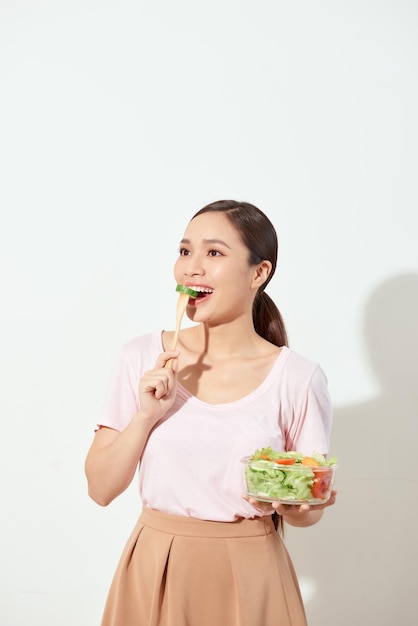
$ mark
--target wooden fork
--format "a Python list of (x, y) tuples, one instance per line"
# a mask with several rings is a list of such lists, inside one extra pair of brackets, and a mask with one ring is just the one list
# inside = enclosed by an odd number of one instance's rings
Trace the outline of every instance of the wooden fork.
[[(180, 293), (178, 299), (176, 309), (176, 326), (174, 335), (171, 347), (171, 350), (175, 350), (177, 345), (178, 337), (182, 321), (188, 302), (190, 296), (186, 293)], [(172, 367), (172, 358), (166, 363), (165, 367)]]

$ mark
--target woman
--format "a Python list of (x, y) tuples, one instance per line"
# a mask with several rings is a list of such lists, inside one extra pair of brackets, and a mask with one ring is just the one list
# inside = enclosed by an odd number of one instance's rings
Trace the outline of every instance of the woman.
[(180, 331), (177, 350), (171, 350), (174, 331), (153, 332), (128, 342), (122, 349), (85, 466), (90, 496), (100, 505), (107, 505), (129, 486), (139, 465), (139, 487), (143, 511), (122, 555), (111, 586), (101, 626), (305, 626), (306, 619), (296, 576), (275, 520), (304, 527), (319, 522), (324, 508), (335, 502), (335, 492), (326, 504), (315, 506), (288, 506), (257, 501), (245, 495), (243, 457), (262, 447), (328, 454), (331, 420), (331, 407), (325, 376), (319, 365), (288, 349), (286, 333), (279, 311), (264, 291), (274, 273), (277, 260), (277, 237), (273, 225), (262, 211), (247, 202), (219, 201), (198, 210), (187, 226), (174, 269), (175, 281), (198, 291), (198, 297), (188, 301), (187, 316), (196, 324)]

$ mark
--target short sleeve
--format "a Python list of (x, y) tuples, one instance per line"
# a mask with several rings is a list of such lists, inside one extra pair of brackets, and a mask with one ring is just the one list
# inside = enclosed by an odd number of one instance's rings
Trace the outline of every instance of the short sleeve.
[(326, 377), (324, 372), (320, 366), (317, 366), (312, 375), (299, 403), (296, 407), (292, 422), (287, 435), (287, 449), (300, 451), (308, 455), (315, 452), (327, 455), (329, 451), (329, 447), (331, 431), (333, 410)]
[(127, 347), (123, 347), (115, 361), (111, 375), (102, 410), (97, 421), (97, 427), (106, 426), (119, 431), (123, 431), (139, 408), (139, 396), (138, 387), (139, 381), (132, 365)]

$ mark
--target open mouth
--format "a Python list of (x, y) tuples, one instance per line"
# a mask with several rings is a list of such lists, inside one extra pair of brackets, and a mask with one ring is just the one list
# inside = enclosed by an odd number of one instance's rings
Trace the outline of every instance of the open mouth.
[(190, 288), (197, 292), (197, 296), (196, 296), (195, 300), (200, 300), (204, 298), (213, 293), (214, 290), (210, 288), (197, 286), (190, 286)]

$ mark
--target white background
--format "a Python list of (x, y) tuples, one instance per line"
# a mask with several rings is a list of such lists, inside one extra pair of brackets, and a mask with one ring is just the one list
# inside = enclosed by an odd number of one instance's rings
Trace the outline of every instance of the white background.
[(172, 267), (186, 222), (205, 203), (226, 197), (258, 204), (274, 221), (280, 240), (280, 264), (269, 290), (285, 317), (292, 347), (323, 364), (336, 410), (331, 452), (339, 457), (338, 503), (317, 527), (287, 531), (287, 542), (301, 580), (310, 626), (415, 625), (417, 620), (416, 459), (418, 410), (417, 372), (418, 266), (417, 231), (418, 4), (413, 0), (301, 0), (136, 2), (127, 0), (0, 0), (0, 109), (1, 435), (0, 622), (2, 626), (97, 626), (117, 559), (141, 508), (134, 484), (105, 510), (88, 500), (83, 465), (116, 353), (124, 341), (149, 330), (174, 327), (176, 295)]

